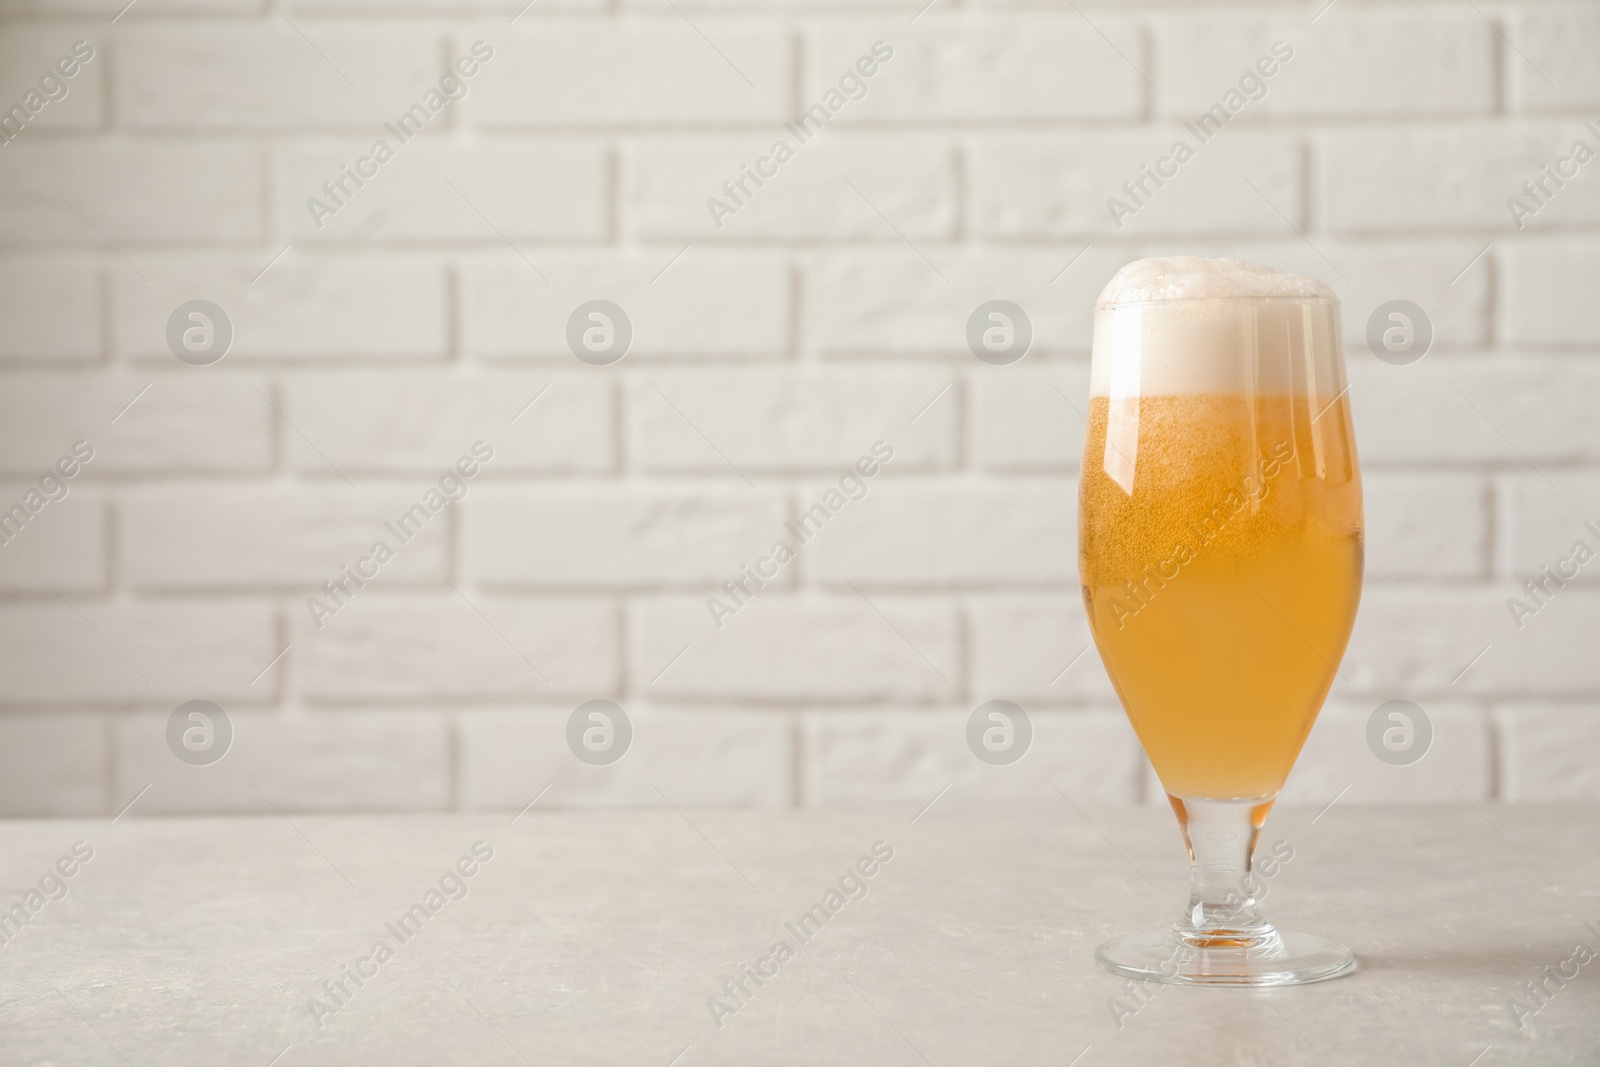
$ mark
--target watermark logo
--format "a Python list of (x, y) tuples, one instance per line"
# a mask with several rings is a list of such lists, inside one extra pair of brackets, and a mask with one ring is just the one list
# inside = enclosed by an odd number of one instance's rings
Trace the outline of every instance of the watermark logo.
[(837, 488), (828, 488), (816, 503), (793, 520), (786, 521), (783, 528), (788, 537), (774, 541), (767, 555), (758, 558), (753, 565), (745, 564), (735, 578), (725, 581), (721, 587), (726, 599), (716, 596), (708, 597), (706, 602), (711, 621), (720, 631), (726, 618), (736, 615), (769, 583), (776, 580), (782, 571), (840, 510), (852, 501), (864, 499), (869, 491), (868, 483), (894, 456), (893, 447), (883, 440), (874, 442), (870, 454), (861, 456), (837, 481)]
[(53, 467), (47, 469), (39, 478), (37, 488), (29, 487), (18, 502), (0, 511), (0, 546), (7, 545), (20, 534), (21, 530), (50, 503), (65, 499), (70, 493), (69, 480), (77, 475), (95, 456), (94, 449), (86, 440), (75, 441), (70, 454), (59, 458)]
[(566, 339), (569, 348), (578, 359), (590, 365), (605, 366), (616, 363), (625, 356), (631, 344), (633, 333), (631, 321), (625, 311), (618, 305), (608, 300), (597, 299), (585, 302), (573, 311), (566, 324)]
[(1293, 443), (1282, 441), (1274, 445), (1270, 454), (1259, 455), (1255, 473), (1242, 478), (1236, 489), (1229, 492), (1196, 522), (1190, 522), (1188, 532), (1193, 536), (1176, 543), (1171, 556), (1143, 568), (1137, 577), (1125, 581), (1121, 592), (1113, 592), (1104, 601), (1105, 608), (1111, 612), (1119, 630), (1152, 603), (1158, 593), (1183, 573), (1183, 569), (1195, 560), (1202, 551), (1224, 532), (1231, 520), (1243, 512), (1248, 504), (1260, 505), (1271, 491), (1271, 483), (1295, 456)]
[[(1596, 158), (1596, 150), (1586, 140), (1578, 139), (1573, 142), (1568, 154), (1558, 157), (1550, 164), (1544, 164), (1539, 174), (1521, 184), (1522, 197), (1514, 196), (1507, 199), (1506, 204), (1512, 220), (1518, 230), (1525, 229), (1528, 219), (1535, 216), (1546, 207), (1566, 184), (1579, 176), (1581, 167)], [(1593, 120), (1585, 121), (1585, 129), (1600, 139), (1600, 126)]]
[(379, 175), (383, 167), (396, 157), (399, 149), (421, 134), (428, 124), (451, 104), (464, 98), (469, 92), (468, 81), (495, 55), (492, 46), (480, 39), (471, 46), (470, 55), (461, 55), (438, 79), (437, 88), (427, 88), (421, 98), (393, 121), (384, 123), (384, 130), (396, 140), (394, 147), (382, 137), (373, 141), (367, 154), (357, 157), (353, 165), (341, 163), (337, 172), (320, 186), (325, 198), (311, 197), (305, 201), (308, 212), (318, 231), (325, 227), (324, 219), (342, 212), (365, 185)]
[(26, 126), (50, 104), (64, 100), (70, 93), (69, 81), (77, 75), (83, 67), (95, 58), (95, 49), (87, 41), (79, 40), (73, 44), (69, 54), (62, 55), (38, 80), (37, 88), (29, 88), (20, 102), (0, 111), (0, 145), (8, 144), (17, 137)]
[(767, 953), (741, 965), (733, 978), (723, 980), (720, 994), (707, 997), (707, 1010), (718, 1030), (750, 1003), (767, 982), (778, 977), (782, 967), (791, 961), (849, 905), (866, 898), (870, 891), (869, 881), (895, 857), (894, 847), (884, 840), (877, 840), (867, 854), (862, 854), (818, 900), (796, 918), (784, 923), (785, 936), (775, 940)]
[(1430, 318), (1420, 306), (1410, 300), (1396, 299), (1380, 304), (1371, 314), (1366, 325), (1366, 339), (1370, 350), (1383, 362), (1397, 366), (1413, 365), (1426, 355), (1433, 341), (1433, 330)]
[(191, 700), (177, 707), (169, 717), (166, 729), (167, 746), (179, 760), (194, 766), (206, 766), (217, 762), (226, 754), (231, 745), (233, 734), (230, 717), (220, 706), (208, 700)]
[(1417, 762), (1425, 756), (1431, 745), (1433, 730), (1429, 717), (1421, 707), (1409, 700), (1395, 699), (1379, 705), (1368, 718), (1366, 736), (1369, 749), (1382, 762), (1395, 766), (1406, 766)]
[(7, 908), (0, 910), (0, 947), (8, 946), (43, 908), (51, 903), (65, 899), (70, 893), (69, 881), (94, 857), (94, 849), (85, 840), (77, 840), (69, 852), (62, 854), (37, 882), (37, 888), (30, 886), (20, 899)]
[(818, 135), (850, 102), (864, 99), (869, 91), (869, 80), (894, 56), (894, 49), (881, 39), (874, 42), (869, 54), (863, 54), (838, 78), (837, 87), (828, 87), (821, 97), (791, 121), (784, 123), (784, 131), (795, 138), (794, 146), (785, 138), (774, 139), (766, 154), (755, 159), (754, 166), (741, 162), (739, 174), (721, 183), (722, 197), (708, 197), (706, 204), (711, 221), (718, 230), (722, 229), (726, 219), (737, 215), (769, 182), (778, 177), (783, 167), (797, 155), (797, 146), (803, 146)]
[(1251, 858), (1250, 870), (1245, 873), (1240, 882), (1239, 888), (1224, 895), (1219, 913), (1225, 915), (1231, 913), (1241, 922), (1251, 909), (1263, 901), (1270, 891), (1269, 882), (1295, 857), (1295, 851), (1289, 843), (1280, 839), (1268, 849), (1258, 850)]
[(1008, 700), (991, 700), (977, 706), (969, 717), (966, 729), (967, 743), (972, 752), (980, 761), (997, 766), (1009, 765), (1021, 760), (1031, 745), (1033, 734), (1030, 717), (1020, 706)]
[(1010, 365), (1020, 360), (1027, 354), (1033, 339), (1031, 321), (1025, 311), (1015, 303), (1005, 300), (991, 300), (979, 305), (971, 314), (966, 324), (966, 336), (968, 347), (979, 360), (992, 365)]
[[(1517, 629), (1521, 630), (1526, 624), (1525, 620), (1541, 611), (1567, 583), (1578, 577), (1581, 568), (1596, 557), (1596, 551), (1587, 540), (1580, 539), (1574, 542), (1568, 555), (1560, 557), (1551, 564), (1542, 565), (1538, 576), (1525, 580), (1522, 586), (1526, 599), (1513, 596), (1507, 599), (1507, 606)], [(1600, 540), (1600, 527), (1592, 520), (1585, 522), (1583, 529)]]
[[(1535, 979), (1524, 980), (1521, 986), (1524, 997), (1511, 996), (1508, 1000), (1508, 1007), (1519, 1031), (1550, 1002), (1567, 983), (1579, 977), (1581, 970), (1596, 958), (1595, 949), (1586, 941), (1576, 941), (1568, 958), (1543, 966)], [(1600, 928), (1592, 922), (1585, 922), (1584, 929), (1591, 935), (1600, 940)]]
[(595, 766), (606, 766), (617, 762), (626, 754), (631, 745), (633, 730), (628, 714), (617, 704), (609, 700), (595, 699), (576, 707), (569, 717), (566, 729), (566, 737), (569, 748), (580, 761)]
[(470, 892), (470, 880), (492, 860), (495, 853), (492, 845), (480, 838), (451, 867), (446, 867), (436, 882), (395, 919), (384, 923), (385, 934), (376, 939), (368, 953), (343, 966), (337, 976), (322, 983), (321, 991), (326, 1000), (315, 996), (307, 997), (306, 1006), (312, 1020), (320, 1031), (327, 1019), (336, 1016), (370, 980), (378, 976), (382, 968), (396, 956), (400, 948), (418, 936), (429, 922), (449, 905), (466, 898)]
[(230, 348), (233, 337), (232, 321), (220, 306), (210, 300), (196, 299), (182, 304), (171, 313), (166, 326), (166, 337), (169, 348), (178, 359), (192, 366), (209, 366), (221, 360)]
[(323, 583), (321, 597), (313, 595), (305, 599), (309, 614), (317, 629), (323, 629), (327, 619), (342, 611), (366, 584), (379, 576), (383, 567), (397, 556), (400, 549), (421, 535), (431, 518), (465, 497), (470, 489), (469, 481), (495, 456), (493, 446), (480, 439), (472, 444), (469, 455), (462, 455), (452, 467), (447, 467), (434, 486), (425, 490), (420, 500), (393, 520), (384, 522), (384, 530), (395, 539), (393, 545), (386, 537), (375, 540), (364, 555), (358, 557), (353, 565), (344, 565), (334, 578)]
[(1122, 983), (1123, 1000), (1108, 996), (1107, 1006), (1117, 1030), (1124, 1029), (1128, 1020), (1149, 1004), (1164, 983), (1173, 981), (1199, 958), (1200, 951), (1181, 938), (1174, 938), (1168, 951), (1156, 965), (1156, 970), (1162, 978), (1151, 976), (1135, 980), (1130, 978)]
[(1118, 230), (1124, 227), (1126, 218), (1135, 215), (1153, 199), (1154, 193), (1178, 176), (1182, 167), (1196, 156), (1199, 149), (1217, 136), (1229, 122), (1250, 104), (1264, 98), (1269, 92), (1268, 81), (1294, 58), (1294, 50), (1286, 41), (1278, 40), (1271, 45), (1270, 53), (1259, 56), (1253, 66), (1246, 69), (1237, 80), (1236, 87), (1229, 87), (1219, 101), (1190, 121), (1184, 121), (1184, 129), (1195, 139), (1192, 145), (1188, 137), (1177, 137), (1166, 154), (1156, 158), (1154, 165), (1142, 163), (1136, 176), (1123, 182), (1120, 189), (1126, 199), (1114, 196), (1107, 199), (1108, 215)]

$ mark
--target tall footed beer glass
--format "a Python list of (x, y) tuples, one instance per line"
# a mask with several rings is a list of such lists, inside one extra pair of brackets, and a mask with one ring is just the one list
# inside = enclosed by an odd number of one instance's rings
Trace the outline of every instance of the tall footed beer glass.
[(1238, 261), (1178, 258), (1136, 261), (1117, 273), (1095, 308), (1089, 421), (1080, 486), (1080, 577), (1093, 637), (1112, 682), (1179, 819), (1192, 862), (1190, 902), (1172, 929), (1115, 939), (1098, 950), (1101, 965), (1121, 975), (1165, 981), (1206, 984), (1281, 985), (1332, 978), (1355, 967), (1348, 949), (1317, 937), (1277, 932), (1256, 907), (1251, 860), (1257, 837), (1337, 674), (1356, 614), (1363, 567), (1362, 504), (1341, 349), (1338, 300), (1322, 282)]

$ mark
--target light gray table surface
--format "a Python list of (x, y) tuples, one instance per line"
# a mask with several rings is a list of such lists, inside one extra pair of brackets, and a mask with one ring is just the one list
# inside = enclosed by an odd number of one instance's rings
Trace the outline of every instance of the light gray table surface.
[[(1168, 923), (1185, 897), (1185, 862), (1173, 819), (1166, 808), (964, 807), (950, 797), (926, 810), (758, 812), (699, 809), (464, 815), (16, 821), (0, 824), (0, 907), (11, 908), (81, 841), (94, 852), (0, 951), (0, 1065), (627, 1064), (1111, 1065), (1546, 1065), (1600, 1063), (1600, 959), (1583, 967), (1519, 1026), (1510, 1005), (1525, 981), (1571, 958), (1579, 941), (1600, 953), (1600, 873), (1593, 807), (1337, 807), (1327, 811), (1279, 809), (1268, 823), (1262, 844), (1288, 843), (1295, 853), (1267, 882), (1266, 911), (1282, 927), (1333, 936), (1356, 949), (1362, 969), (1334, 982), (1269, 992), (1164, 987), (1141, 998), (1095, 967), (1093, 949), (1106, 936)], [(786, 928), (880, 840), (894, 855), (805, 943)], [(389, 927), (479, 840), (494, 852), (403, 944)], [(720, 988), (782, 939), (796, 951), (740, 1005)], [(322, 989), (383, 939), (393, 952), (337, 1003)], [(738, 1010), (714, 1022), (708, 1000), (718, 995)], [(311, 998), (336, 1011), (316, 1019)]]

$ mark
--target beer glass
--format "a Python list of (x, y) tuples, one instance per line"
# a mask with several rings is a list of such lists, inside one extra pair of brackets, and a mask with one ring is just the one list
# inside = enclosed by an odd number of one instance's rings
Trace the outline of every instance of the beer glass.
[(1096, 304), (1087, 435), (1080, 482), (1080, 577), (1092, 635), (1110, 678), (1178, 818), (1191, 860), (1190, 903), (1172, 929), (1111, 940), (1096, 953), (1101, 966), (1121, 975), (1163, 982), (1260, 986), (1311, 982), (1344, 974), (1356, 965), (1348, 948), (1320, 938), (1277, 931), (1260, 913), (1252, 857), (1260, 831), (1334, 680), (1354, 622), (1364, 564), (1361, 491), (1342, 359), (1338, 300), (1322, 282), (1233, 260), (1139, 260), (1118, 273)]

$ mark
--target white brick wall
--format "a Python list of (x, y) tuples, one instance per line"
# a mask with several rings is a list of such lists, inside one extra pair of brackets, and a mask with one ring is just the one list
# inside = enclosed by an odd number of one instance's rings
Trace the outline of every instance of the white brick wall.
[[(1341, 802), (1600, 799), (1599, 563), (1517, 628), (1505, 601), (1600, 521), (1599, 161), (1585, 166), (1520, 230), (1504, 203), (1579, 138), (1600, 149), (1600, 15), (1578, 1), (1456, 3), (968, 0), (702, 0), (138, 0), (0, 0), (0, 109), (11, 107), (80, 39), (96, 54), (0, 153), (0, 506), (8, 507), (80, 439), (95, 457), (0, 553), (0, 815), (110, 815), (148, 787), (134, 814), (293, 810), (518, 809), (548, 785), (547, 805), (924, 803), (948, 785), (948, 800), (1159, 801), (1159, 792), (1090, 643), (1075, 583), (1076, 493), (1092, 297), (1118, 265), (1145, 254), (1237, 255), (1323, 276), (1340, 292), (1367, 493), (1367, 590), (1344, 670), (1284, 797)], [(1295, 49), (1252, 102), (1137, 214), (1117, 226), (1104, 204), (1280, 39)], [(706, 605), (880, 439), (895, 455), (815, 540), (719, 629)], [(481, 439), (495, 450), (452, 502), (319, 627), (307, 605)], [(836, 118), (716, 227), (706, 206), (880, 40), (894, 49)], [(306, 207), (481, 39), (495, 50), (465, 89), (319, 225)], [(1034, 719), (1034, 749), (1009, 768), (979, 763), (962, 738), (972, 708), (995, 697), (1019, 701)], [(1395, 297), (1421, 303), (1434, 323), (1434, 351), (1412, 367), (1378, 363), (1362, 340), (1371, 310)], [(998, 297), (1026, 308), (1036, 337), (1024, 362), (992, 368), (967, 353), (963, 326), (977, 303)], [(634, 748), (614, 766), (580, 764), (564, 741), (569, 713), (589, 699), (616, 700), (633, 719)], [(1409, 768), (1379, 763), (1364, 742), (1372, 709), (1400, 696), (1428, 710), (1435, 747)], [(192, 698), (226, 707), (235, 738), (221, 763), (190, 767), (166, 747), (167, 716)], [(572, 310), (594, 298), (619, 303), (634, 327), (628, 356), (608, 367), (580, 363), (565, 339)], [(168, 350), (167, 318), (193, 298), (223, 306), (235, 336), (221, 363), (189, 367)]]

